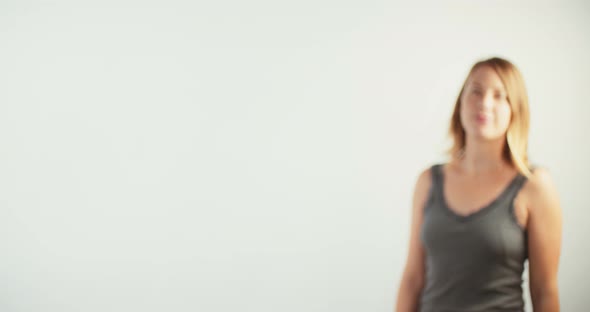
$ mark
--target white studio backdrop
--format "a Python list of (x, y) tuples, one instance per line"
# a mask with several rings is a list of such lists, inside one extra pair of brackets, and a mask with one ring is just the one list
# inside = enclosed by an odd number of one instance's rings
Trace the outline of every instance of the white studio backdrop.
[(590, 82), (590, 6), (587, 2), (485, 1), (418, 2), (413, 5), (387, 1), (3, 1), (0, 5), (0, 308), (1, 312), (35, 311), (190, 311), (315, 312), (392, 311), (407, 251), (412, 190), (419, 171), (436, 162), (445, 160), (446, 132), (454, 101), (472, 63), (496, 55), (513, 61), (525, 76), (531, 107), (530, 157), (533, 163), (548, 167), (557, 183), (564, 216), (564, 233), (559, 279), (562, 311), (584, 311), (590, 304), (589, 236), (590, 204), (587, 194), (590, 167), (588, 86)]

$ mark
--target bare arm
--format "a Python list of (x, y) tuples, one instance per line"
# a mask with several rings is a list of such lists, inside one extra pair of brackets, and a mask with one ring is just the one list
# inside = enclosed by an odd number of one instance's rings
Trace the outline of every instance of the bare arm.
[(561, 245), (562, 225), (562, 215), (557, 192), (552, 179), (547, 170), (542, 168), (537, 168), (534, 172), (529, 184), (530, 199), (528, 227), (529, 244), (528, 248), (529, 256), (530, 291), (533, 308), (535, 312), (558, 312), (560, 308), (557, 276)]
[(396, 312), (416, 312), (419, 308), (419, 297), (424, 285), (424, 252), (420, 238), (420, 228), (422, 224), (423, 214), (423, 209), (426, 202), (429, 190), (431, 186), (431, 176), (430, 169), (425, 169), (419, 176), (415, 185), (412, 203), (412, 213), (410, 237), (408, 254), (403, 274), (397, 296)]

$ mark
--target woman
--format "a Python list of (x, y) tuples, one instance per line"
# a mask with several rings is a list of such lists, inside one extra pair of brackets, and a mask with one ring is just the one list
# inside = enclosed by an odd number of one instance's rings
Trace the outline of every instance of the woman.
[(562, 219), (557, 192), (549, 172), (543, 168), (534, 168), (528, 164), (527, 145), (529, 122), (528, 99), (523, 79), (518, 69), (509, 61), (499, 58), (489, 58), (473, 65), (458, 96), (451, 121), (450, 134), (454, 142), (449, 152), (451, 157), (447, 163), (436, 164), (422, 171), (415, 184), (409, 250), (398, 294), (396, 311), (400, 312), (503, 311), (523, 311), (522, 277), (525, 259), (529, 261), (529, 286), (534, 311), (559, 311), (557, 272), (561, 245)]

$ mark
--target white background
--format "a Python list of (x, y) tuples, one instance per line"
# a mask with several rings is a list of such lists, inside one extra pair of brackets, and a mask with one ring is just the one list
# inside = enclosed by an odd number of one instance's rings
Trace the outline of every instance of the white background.
[(1, 1), (0, 6), (0, 311), (285, 311), (392, 311), (407, 251), (412, 190), (419, 171), (445, 158), (446, 133), (454, 101), (472, 63), (497, 55), (513, 61), (525, 76), (531, 104), (530, 159), (550, 170), (559, 190), (564, 217), (564, 229), (559, 281), (562, 311), (584, 311), (589, 305), (590, 278), (588, 245), (590, 212), (588, 194), (590, 167), (588, 86), (590, 82), (590, 5), (586, 2), (447, 1), (406, 4), (387, 1), (69, 1)]

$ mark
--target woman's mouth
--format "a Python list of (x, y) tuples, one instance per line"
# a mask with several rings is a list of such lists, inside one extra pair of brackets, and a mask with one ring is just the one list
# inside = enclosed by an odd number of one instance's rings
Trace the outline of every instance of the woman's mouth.
[(485, 123), (489, 121), (489, 117), (487, 115), (483, 114), (477, 114), (476, 117), (476, 121), (479, 123)]

